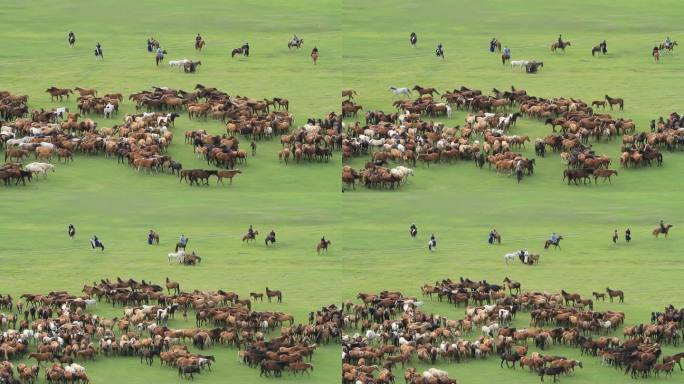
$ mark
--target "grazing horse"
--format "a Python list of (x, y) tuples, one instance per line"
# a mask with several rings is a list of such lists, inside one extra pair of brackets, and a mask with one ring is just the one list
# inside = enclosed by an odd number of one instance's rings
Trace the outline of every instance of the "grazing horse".
[(246, 233), (243, 237), (242, 240), (243, 242), (247, 241), (245, 242), (249, 243), (251, 239), (251, 241), (255, 241), (256, 236), (259, 234), (258, 230), (254, 230), (256, 231)]
[(667, 239), (669, 231), (673, 226), (672, 224), (669, 224), (663, 228), (659, 227), (658, 227), (652, 231), (653, 237), (654, 235), (657, 239), (660, 234), (663, 234)]
[(555, 242), (551, 240), (547, 240), (544, 245), (544, 249), (549, 249), (549, 247), (553, 245), (555, 248), (561, 249), (560, 245), (560, 241), (563, 240), (563, 236), (559, 236), (557, 240)]
[(288, 49), (290, 49), (290, 50), (294, 47), (298, 49), (303, 45), (303, 39), (296, 39), (298, 40), (293, 39), (288, 42)]
[(558, 49), (562, 50), (564, 53), (566, 47), (571, 46), (571, 42), (569, 41), (564, 41), (566, 42), (560, 41), (562, 42), (555, 42), (552, 44), (551, 44), (550, 48), (552, 52), (557, 52)]
[(270, 304), (272, 296), (277, 298), (277, 302), (280, 303), (282, 302), (282, 292), (278, 290), (270, 290), (267, 286), (265, 290), (266, 291), (266, 295), (269, 302)]
[(392, 86), (391, 86), (387, 89), (390, 91), (396, 96), (409, 96), (410, 98), (411, 91), (409, 88), (405, 87), (399, 88)]
[(611, 303), (612, 301), (613, 303), (613, 298), (617, 296), (620, 300), (620, 304), (624, 302), (624, 294), (622, 290), (613, 290), (607, 287), (606, 290), (607, 293)]
[(317, 245), (316, 250), (319, 255), (320, 255), (321, 252), (327, 253), (328, 247), (331, 243), (331, 241), (329, 240), (321, 240)]
[(613, 105), (619, 105), (620, 110), (623, 110), (624, 104), (624, 102), (622, 98), (613, 98), (609, 97), (606, 93), (605, 98), (608, 103), (611, 110), (613, 109)]

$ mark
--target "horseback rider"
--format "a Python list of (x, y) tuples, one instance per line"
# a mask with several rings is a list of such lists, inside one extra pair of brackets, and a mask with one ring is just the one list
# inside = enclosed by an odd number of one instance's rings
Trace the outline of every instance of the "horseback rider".
[(153, 230), (151, 228), (148, 234), (148, 244), (151, 245), (153, 244), (154, 236), (155, 234)]
[(671, 47), (672, 41), (668, 35), (667, 38), (666, 38), (664, 46), (667, 48)]
[(436, 50), (436, 56), (441, 57), (444, 59), (444, 52), (442, 42), (438, 43)]
[(417, 34), (415, 32), (411, 32), (410, 37), (410, 42), (412, 46), (416, 46), (415, 45), (417, 41)]
[(325, 236), (322, 237), (320, 242), (323, 244), (327, 243), (326, 242)]
[(562, 39), (562, 35), (560, 34), (559, 33), (558, 39), (558, 43), (559, 47), (563, 47), (564, 44)]
[(68, 229), (68, 234), (71, 240), (72, 239), (73, 239), (76, 233), (76, 230), (73, 224), (69, 224)]
[(184, 247), (185, 247), (186, 243), (187, 245), (188, 239), (183, 235), (185, 234), (181, 234), (179, 238), (179, 244)]
[(199, 44), (200, 41), (202, 41), (202, 38), (199, 32), (196, 37), (196, 45)]
[(607, 53), (607, 44), (606, 40), (603, 40), (601, 44), (600, 43), (602, 51), (603, 54)]
[(508, 57), (510, 58), (510, 47), (509, 49), (506, 45), (503, 49), (503, 54)]
[(431, 234), (430, 240), (428, 244), (428, 248), (431, 252), (434, 248), (436, 248), (437, 243), (436, 238), (434, 234)]
[(98, 56), (103, 59), (103, 54), (102, 50), (101, 45), (98, 41), (96, 44), (95, 53), (96, 57)]
[(631, 231), (628, 227), (625, 232), (625, 239), (628, 244), (631, 240)]
[(489, 51), (493, 53), (495, 49), (496, 45), (496, 38), (493, 37), (491, 41), (490, 42), (490, 46)]
[(662, 233), (666, 233), (667, 230), (663, 220), (660, 220), (660, 232)]
[(556, 244), (558, 241), (558, 236), (554, 231), (551, 236), (550, 241), (554, 244)]
[(292, 40), (295, 45), (299, 45), (300, 41), (300, 40), (296, 34), (294, 34), (294, 36)]
[(91, 246), (93, 249), (97, 248), (101, 248), (102, 251), (106, 250), (105, 249), (104, 245), (102, 243), (95, 234), (93, 237), (91, 240)]
[(250, 225), (247, 232), (248, 238), (254, 238), (255, 236), (254, 230), (252, 225)]
[(246, 42), (245, 43), (242, 48), (243, 48), (244, 54), (245, 56), (249, 56), (249, 44), (250, 43)]
[(269, 237), (273, 240), (271, 241), (275, 242), (276, 236), (275, 231), (272, 229), (269, 234)]
[(75, 35), (73, 31), (70, 31), (68, 35), (68, 41), (71, 48), (75, 47), (74, 46), (75, 40)]
[(415, 238), (418, 232), (417, 227), (413, 222), (410, 227), (410, 234), (412, 238)]

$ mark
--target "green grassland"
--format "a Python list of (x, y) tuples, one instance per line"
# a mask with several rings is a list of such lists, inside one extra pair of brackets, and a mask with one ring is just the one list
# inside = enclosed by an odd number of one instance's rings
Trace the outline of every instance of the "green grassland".
[[(2, 188), (0, 265), (2, 294), (62, 290), (79, 292), (83, 284), (105, 277), (130, 277), (161, 282), (168, 276), (181, 283), (181, 289), (231, 289), (246, 297), (250, 291), (263, 291), (266, 286), (284, 291), (283, 304), (256, 303), (255, 310), (275, 310), (293, 313), (297, 321), (305, 323), (309, 312), (338, 301), (341, 276), (338, 251), (333, 248), (327, 256), (316, 256), (315, 245), (322, 234), (336, 241), (340, 236), (337, 228), (339, 199), (336, 158), (329, 164), (308, 163), (286, 166), (278, 163), (279, 140), (258, 142), (257, 157), (249, 157), (232, 186), (190, 187), (173, 176), (140, 174), (110, 158), (77, 156), (73, 164), (57, 166), (57, 172), (23, 187)], [(4, 4), (1, 19), (5, 29), (2, 35), (0, 88), (29, 95), (30, 108), (67, 106), (76, 111), (75, 102), (51, 102), (45, 89), (53, 85), (60, 87), (95, 87), (101, 92), (133, 93), (156, 85), (190, 90), (198, 83), (219, 88), (231, 94), (256, 98), (287, 97), (298, 124), (336, 109), (341, 75), (341, 40), (335, 2), (321, 2), (315, 7), (305, 7), (306, 2), (219, 2), (197, 3), (158, 1), (134, 2), (41, 2)], [(145, 383), (178, 380), (175, 369), (142, 367), (136, 359), (104, 358), (85, 364), (94, 383)], [(189, 121), (184, 113), (171, 129), (176, 135), (168, 154), (182, 162), (185, 168), (207, 168), (206, 162), (195, 158), (191, 145), (183, 143), (183, 131), (206, 128), (210, 133), (225, 133), (225, 125), (214, 121)], [(217, 362), (213, 373), (200, 376), (198, 382), (260, 382), (258, 369), (250, 369), (237, 362), (235, 348), (216, 347)], [(339, 354), (334, 346), (319, 349), (314, 357), (315, 373), (306, 378), (283, 377), (284, 381), (331, 382), (339, 376)], [(154, 64), (154, 56), (146, 52), (145, 40), (153, 35), (168, 52), (167, 60), (187, 58), (204, 62), (197, 74), (189, 75)], [(204, 258), (201, 265), (192, 269), (168, 263), (166, 258), (181, 232), (190, 238), (189, 250), (195, 250)], [(261, 235), (256, 244), (243, 245), (240, 240), (250, 223), (260, 232), (277, 231), (278, 246), (266, 249)], [(134, 104), (125, 100), (117, 119), (96, 119), (101, 127), (120, 123), (125, 113), (135, 113)], [(230, 59), (230, 50), (248, 41), (251, 47), (251, 57)], [(92, 252), (87, 239), (97, 233), (107, 248), (103, 254)], [(295, 32), (306, 41), (301, 51), (288, 51), (287, 43)], [(161, 234), (160, 247), (146, 245), (146, 232), (152, 228)], [(200, 54), (193, 51), (194, 37), (199, 31), (208, 43)], [(322, 56), (314, 68), (308, 54), (316, 43)], [(92, 52), (96, 41), (102, 43), (105, 59), (96, 61)], [(102, 303), (97, 313), (120, 317), (120, 309), (113, 310)], [(77, 34), (76, 48), (70, 50), (65, 37), (71, 29)], [(69, 241), (65, 231), (70, 222), (78, 228), (75, 241)], [(169, 326), (192, 327), (194, 323), (177, 320)]]
[[(416, 166), (415, 175), (398, 191), (372, 191), (359, 187), (342, 199), (343, 271), (345, 297), (353, 297), (360, 291), (398, 290), (419, 297), (421, 284), (462, 276), (499, 283), (507, 276), (523, 283), (523, 289), (558, 292), (562, 288), (588, 296), (609, 286), (625, 290), (625, 304), (598, 303), (596, 310), (624, 310), (628, 325), (648, 321), (651, 312), (671, 303), (681, 307), (682, 241), (677, 228), (683, 213), (680, 194), (684, 153), (666, 153), (663, 168), (621, 170), (612, 185), (568, 186), (562, 182), (563, 165), (558, 155), (547, 153), (546, 159), (537, 158), (535, 174), (517, 185), (514, 179), (464, 162), (451, 165)], [(681, 109), (678, 86), (684, 66), (680, 52), (664, 56), (659, 64), (654, 63), (649, 50), (668, 35), (675, 39), (683, 32), (676, 21), (682, 17), (682, 9), (671, 2), (570, 2), (560, 3), (488, 1), (484, 2), (379, 2), (344, 1), (343, 89), (355, 89), (364, 111), (380, 109), (391, 113), (393, 96), (387, 87), (435, 86), (440, 92), (465, 85), (489, 93), (492, 88), (507, 89), (512, 85), (540, 97), (575, 97), (590, 102), (606, 95), (625, 98), (625, 112), (613, 112), (614, 116), (634, 118), (638, 130), (648, 130), (649, 120)], [(540, 379), (534, 375), (502, 369), (493, 361), (441, 366), (463, 383), (534, 382)], [(582, 383), (631, 382), (622, 372), (600, 366), (599, 359), (584, 356), (585, 369), (562, 382)], [(512, 49), (512, 60), (532, 59), (544, 62), (544, 68), (534, 76), (502, 67), (499, 54), (488, 53), (488, 42), (493, 36)], [(517, 263), (505, 266), (502, 255), (524, 247), (543, 255), (539, 266), (530, 268)], [(551, 132), (551, 127), (525, 118), (510, 133), (542, 138)], [(427, 299), (425, 310), (462, 319), (462, 309)], [(674, 236), (667, 240), (655, 240), (650, 233), (660, 219), (675, 223)], [(620, 139), (609, 143), (592, 143), (596, 152), (609, 155), (617, 169)], [(543, 250), (543, 243), (553, 230), (566, 236), (561, 250)], [(560, 33), (573, 44), (564, 54), (552, 54), (548, 48)], [(502, 246), (488, 246), (487, 234), (493, 226), (504, 236)], [(606, 38), (609, 55), (591, 58), (590, 49)], [(553, 346), (549, 353), (579, 358), (579, 350)], [(464, 112), (455, 112), (452, 119), (434, 119), (452, 126), (463, 125)], [(439, 250), (429, 254), (425, 243), (432, 232), (438, 237)], [(438, 41), (444, 44), (446, 60), (438, 60), (433, 53)], [(412, 241), (407, 233), (410, 223), (417, 223), (420, 238)], [(529, 327), (529, 315), (521, 313), (514, 326)], [(622, 239), (627, 225), (633, 232), (633, 244), (626, 245)], [(412, 50), (408, 41), (410, 32), (418, 33), (418, 47)], [(621, 242), (614, 246), (610, 240), (614, 228), (619, 230)], [(352, 166), (360, 169), (367, 158), (352, 160)], [(522, 153), (534, 158), (532, 144)], [(682, 380), (677, 371), (673, 380)]]

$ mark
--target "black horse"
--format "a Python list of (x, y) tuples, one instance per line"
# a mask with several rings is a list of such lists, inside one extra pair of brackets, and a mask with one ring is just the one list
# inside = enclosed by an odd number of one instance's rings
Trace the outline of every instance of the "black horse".
[(249, 45), (247, 44), (245, 44), (240, 47), (241, 48), (236, 48), (232, 50), (231, 55), (231, 57), (235, 57), (236, 54), (241, 54), (245, 56), (245, 57), (249, 57)]
[(559, 236), (555, 242), (551, 240), (548, 240), (545, 242), (544, 249), (549, 249), (552, 245), (556, 248), (561, 249), (560, 244), (561, 240), (563, 240), (563, 236)]
[(269, 243), (270, 241), (271, 245), (275, 245), (276, 241), (276, 238), (274, 233), (272, 232), (265, 237), (265, 245), (269, 246)]

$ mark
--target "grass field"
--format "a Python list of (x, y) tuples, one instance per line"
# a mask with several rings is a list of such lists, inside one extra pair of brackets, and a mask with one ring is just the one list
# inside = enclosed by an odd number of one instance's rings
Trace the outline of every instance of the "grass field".
[[(398, 191), (377, 192), (358, 187), (355, 193), (344, 193), (342, 213), (344, 297), (355, 297), (356, 293), (389, 289), (419, 296), (421, 284), (460, 276), (500, 283), (505, 276), (523, 283), (524, 289), (558, 291), (562, 288), (587, 295), (614, 286), (625, 290), (626, 304), (597, 304), (597, 310), (613, 309), (626, 312), (628, 324), (648, 322), (650, 313), (671, 303), (682, 307), (679, 278), (682, 269), (681, 248), (683, 243), (678, 233), (667, 241), (654, 239), (649, 233), (661, 218), (677, 225), (684, 212), (678, 198), (684, 154), (667, 152), (663, 169), (620, 170), (614, 185), (568, 186), (561, 181), (564, 167), (556, 153), (538, 160), (534, 175), (517, 185), (515, 180), (469, 163), (431, 166), (429, 170), (419, 163), (413, 177)], [(586, 2), (556, 3), (488, 1), (480, 2), (379, 2), (344, 1), (343, 89), (355, 89), (363, 109), (392, 111), (390, 85), (435, 87), (440, 91), (466, 86), (481, 89), (487, 94), (494, 87), (502, 90), (514, 85), (540, 97), (577, 97), (589, 102), (614, 94), (625, 99), (625, 110), (614, 115), (636, 119), (638, 130), (648, 130), (649, 120), (680, 109), (676, 82), (682, 79), (683, 62), (679, 52), (654, 64), (649, 50), (668, 35), (677, 40), (683, 30), (675, 22), (683, 13), (667, 2)], [(537, 382), (538, 376), (501, 369), (495, 361), (440, 366), (463, 383)], [(562, 382), (582, 383), (631, 382), (623, 373), (601, 366), (598, 358), (581, 357), (586, 368)], [(511, 48), (513, 60), (533, 59), (545, 62), (540, 74), (528, 75), (501, 66), (500, 55), (486, 51), (492, 36)], [(540, 266), (504, 265), (503, 254), (525, 247), (543, 254)], [(525, 119), (511, 133), (543, 138), (551, 132), (550, 126)], [(425, 306), (426, 311), (463, 318), (463, 311), (436, 301)], [(542, 246), (553, 230), (566, 236), (562, 251), (544, 251)], [(564, 54), (551, 54), (549, 48), (560, 33), (574, 45)], [(593, 145), (595, 150), (617, 160), (620, 142)], [(502, 246), (489, 246), (485, 240), (492, 226), (504, 235)], [(590, 49), (604, 39), (608, 41), (608, 56), (591, 58)], [(432, 232), (438, 237), (439, 250), (429, 254), (425, 245)], [(555, 347), (549, 353), (580, 358), (578, 350)], [(438, 60), (433, 53), (438, 41), (444, 44), (446, 60)], [(463, 124), (464, 113), (455, 113), (451, 120), (437, 119), (450, 125)], [(413, 242), (407, 234), (411, 222), (419, 227), (419, 239)], [(407, 39), (411, 31), (418, 34), (418, 47), (412, 50)], [(633, 241), (627, 246), (622, 239), (627, 225), (632, 229)], [(516, 320), (516, 327), (530, 326), (527, 313)], [(622, 241), (617, 245), (611, 243), (612, 230), (617, 228)], [(366, 158), (353, 160), (354, 167), (361, 168)], [(531, 144), (524, 155), (535, 157)], [(683, 379), (677, 371), (673, 380)], [(672, 8), (672, 14), (659, 11)]]
[[(328, 256), (317, 257), (314, 248), (322, 234), (336, 241), (340, 236), (336, 225), (339, 203), (338, 168), (334, 163), (282, 166), (277, 160), (280, 141), (259, 142), (256, 158), (250, 158), (233, 185), (191, 188), (169, 175), (143, 175), (110, 159), (77, 157), (72, 165), (59, 165), (57, 172), (24, 188), (2, 188), (0, 264), (3, 278), (0, 290), (3, 294), (59, 290), (80, 291), (83, 284), (105, 277), (131, 277), (162, 282), (168, 276), (180, 282), (183, 289), (231, 289), (245, 296), (251, 291), (263, 291), (266, 286), (284, 291), (284, 302), (280, 305), (257, 304), (255, 308), (294, 313), (297, 321), (306, 322), (308, 312), (338, 301), (341, 281), (340, 254), (333, 248)], [(341, 39), (334, 2), (322, 2), (315, 8), (305, 7), (302, 1), (282, 3), (246, 2), (191, 4), (180, 2), (81, 2), (57, 3), (42, 1), (29, 4), (4, 5), (2, 19), (8, 30), (2, 36), (0, 88), (30, 95), (30, 107), (55, 107), (45, 90), (50, 86), (67, 87), (84, 86), (127, 95), (157, 85), (191, 90), (196, 83), (255, 98), (280, 96), (288, 98), (298, 124), (337, 109), (341, 72)], [(142, 369), (136, 359), (103, 359), (87, 366), (94, 383), (144, 383), (177, 380), (176, 370), (157, 367)], [(185, 168), (206, 168), (206, 162), (195, 159), (191, 145), (183, 144), (183, 131), (203, 128), (213, 133), (225, 133), (225, 126), (215, 121), (190, 122), (184, 114), (172, 129), (176, 136), (168, 154), (182, 162)], [(214, 373), (199, 377), (200, 382), (259, 382), (259, 372), (236, 363), (236, 349), (214, 348), (218, 363)], [(155, 68), (153, 55), (146, 52), (145, 40), (153, 35), (169, 53), (167, 59), (187, 58), (204, 61), (197, 74), (187, 75), (168, 69), (168, 64)], [(285, 381), (331, 382), (337, 379), (339, 354), (335, 346), (320, 349), (314, 358), (315, 374), (304, 378), (284, 377)], [(166, 256), (182, 232), (191, 239), (189, 245), (204, 258), (196, 269), (167, 264)], [(255, 245), (242, 245), (240, 240), (250, 223), (263, 233), (275, 229), (278, 236), (277, 248), (266, 249), (261, 236)], [(96, 119), (102, 127), (119, 123), (124, 114), (134, 112), (133, 104), (126, 100), (116, 120)], [(90, 250), (87, 240), (96, 233), (108, 248), (102, 256)], [(251, 47), (251, 57), (230, 59), (230, 50), (248, 41)], [(302, 50), (289, 52), (286, 45), (294, 32), (306, 40)], [(145, 233), (152, 228), (161, 234), (160, 247), (147, 246)], [(199, 31), (208, 43), (201, 54), (194, 53), (194, 37)], [(308, 55), (315, 42), (322, 53), (318, 65), (314, 67)], [(92, 53), (96, 41), (102, 43), (105, 59), (97, 62)], [(71, 243), (65, 233), (68, 223), (77, 226), (77, 239)], [(65, 39), (70, 29), (77, 34), (76, 48), (70, 50)], [(121, 316), (119, 307), (114, 312), (103, 305), (99, 311), (108, 316)], [(180, 321), (170, 326), (191, 327)], [(76, 110), (74, 101), (66, 105)]]
[[(103, 158), (78, 156), (72, 165), (58, 165), (57, 172), (23, 187), (0, 188), (0, 293), (80, 291), (82, 285), (104, 277), (131, 277), (161, 282), (168, 276), (180, 282), (183, 289), (231, 289), (243, 294), (269, 286), (284, 291), (284, 304), (257, 304), (255, 308), (291, 312), (303, 323), (308, 312), (363, 292), (390, 289), (417, 296), (423, 283), (460, 275), (499, 283), (506, 275), (523, 283), (523, 290), (576, 291), (585, 295), (611, 287), (625, 290), (625, 304), (599, 303), (596, 309), (625, 311), (628, 324), (647, 322), (649, 313), (671, 303), (681, 308), (681, 218), (684, 213), (680, 195), (684, 153), (665, 153), (665, 167), (622, 171), (612, 185), (568, 186), (561, 181), (563, 166), (555, 153), (537, 161), (536, 174), (520, 183), (469, 163), (423, 167), (398, 192), (364, 190), (340, 194), (338, 153), (331, 164), (280, 165), (276, 155), (281, 146), (276, 140), (262, 143), (231, 186), (191, 188), (169, 175), (140, 175), (128, 167)], [(354, 88), (364, 109), (392, 110), (388, 86), (433, 86), (441, 91), (465, 85), (487, 91), (515, 86), (542, 97), (577, 97), (589, 102), (607, 95), (625, 98), (625, 110), (614, 115), (636, 119), (638, 130), (647, 130), (649, 119), (680, 109), (679, 84), (684, 78), (684, 59), (679, 52), (652, 62), (649, 49), (667, 36), (682, 40), (684, 10), (676, 1), (638, 2), (581, 1), (549, 4), (534, 1), (434, 2), (383, 1), (188, 2), (126, 1), (114, 3), (77, 1), (62, 3), (42, 1), (3, 4), (1, 14), (0, 89), (28, 95), (30, 108), (63, 106), (43, 91), (49, 87), (95, 87), (101, 92), (133, 93), (154, 85), (190, 89), (197, 83), (256, 98), (279, 96), (288, 98), (298, 123), (339, 109), (339, 88)], [(102, 358), (86, 365), (94, 383), (142, 383), (178, 380), (174, 369), (142, 367), (132, 358)], [(538, 382), (535, 375), (502, 369), (493, 360), (441, 367), (462, 383)], [(218, 360), (213, 373), (196, 378), (201, 382), (257, 383), (269, 381), (235, 361), (236, 349), (214, 347)], [(224, 132), (222, 123), (189, 120), (184, 115), (177, 120), (169, 153), (187, 168), (207, 167), (182, 140), (183, 131), (193, 129)], [(282, 377), (287, 382), (331, 383), (340, 380), (339, 348), (328, 345), (314, 355), (315, 373), (308, 377)], [(153, 64), (154, 58), (144, 50), (149, 35), (159, 40), (171, 59), (188, 58), (204, 62), (197, 75), (185, 75)], [(513, 59), (538, 59), (546, 64), (537, 76), (512, 71), (485, 49), (493, 36), (511, 48)], [(586, 368), (561, 381), (576, 383), (631, 382), (621, 372), (600, 366), (598, 359), (582, 357)], [(166, 263), (166, 255), (181, 232), (190, 238), (190, 247), (203, 257), (202, 265), (192, 269)], [(250, 223), (262, 232), (274, 229), (278, 234), (277, 248), (240, 244), (240, 238)], [(539, 267), (503, 264), (502, 255), (523, 247), (543, 253)], [(551, 128), (524, 118), (512, 132), (540, 138)], [(675, 225), (671, 239), (653, 240), (650, 232), (661, 218)], [(561, 251), (543, 251), (541, 245), (553, 230), (566, 236)], [(460, 319), (464, 315), (449, 305), (429, 302), (424, 309)], [(560, 33), (574, 45), (564, 54), (551, 54), (548, 47)], [(613, 245), (609, 238), (616, 227), (622, 236), (627, 225), (632, 229), (633, 243)], [(317, 257), (313, 248), (322, 234), (334, 241), (329, 255)], [(617, 158), (620, 143), (594, 144), (595, 151)], [(87, 240), (96, 233), (108, 247), (104, 255), (90, 250)], [(493, 226), (504, 236), (502, 246), (488, 246), (485, 236)], [(249, 41), (251, 57), (230, 59), (229, 51)], [(289, 52), (285, 46), (294, 33), (305, 39), (303, 50)], [(592, 58), (589, 49), (606, 38), (609, 55)], [(162, 234), (160, 247), (146, 245), (146, 232), (152, 228)], [(117, 119), (96, 119), (101, 126), (111, 126), (134, 107), (126, 101)], [(549, 353), (579, 358), (579, 350), (553, 346)], [(430, 254), (424, 247), (431, 232), (439, 238), (439, 250)], [(208, 43), (199, 55), (192, 46), (199, 31)], [(103, 45), (105, 59), (97, 62), (91, 53), (97, 40)], [(435, 59), (433, 51), (439, 40), (445, 45), (446, 61)], [(315, 43), (322, 53), (315, 68), (308, 55)], [(419, 239), (412, 242), (407, 232), (412, 221), (419, 225)], [(76, 224), (78, 235), (72, 243), (65, 234), (68, 223)], [(76, 48), (69, 49), (65, 38), (70, 29), (77, 34)], [(417, 49), (411, 49), (407, 39), (412, 30), (420, 36)], [(121, 315), (102, 303), (96, 311), (105, 316)], [(464, 113), (456, 113), (446, 124), (462, 124)], [(529, 317), (523, 312), (514, 325), (524, 327)], [(367, 159), (355, 159), (352, 164), (359, 169)], [(193, 326), (177, 320), (170, 327)]]

